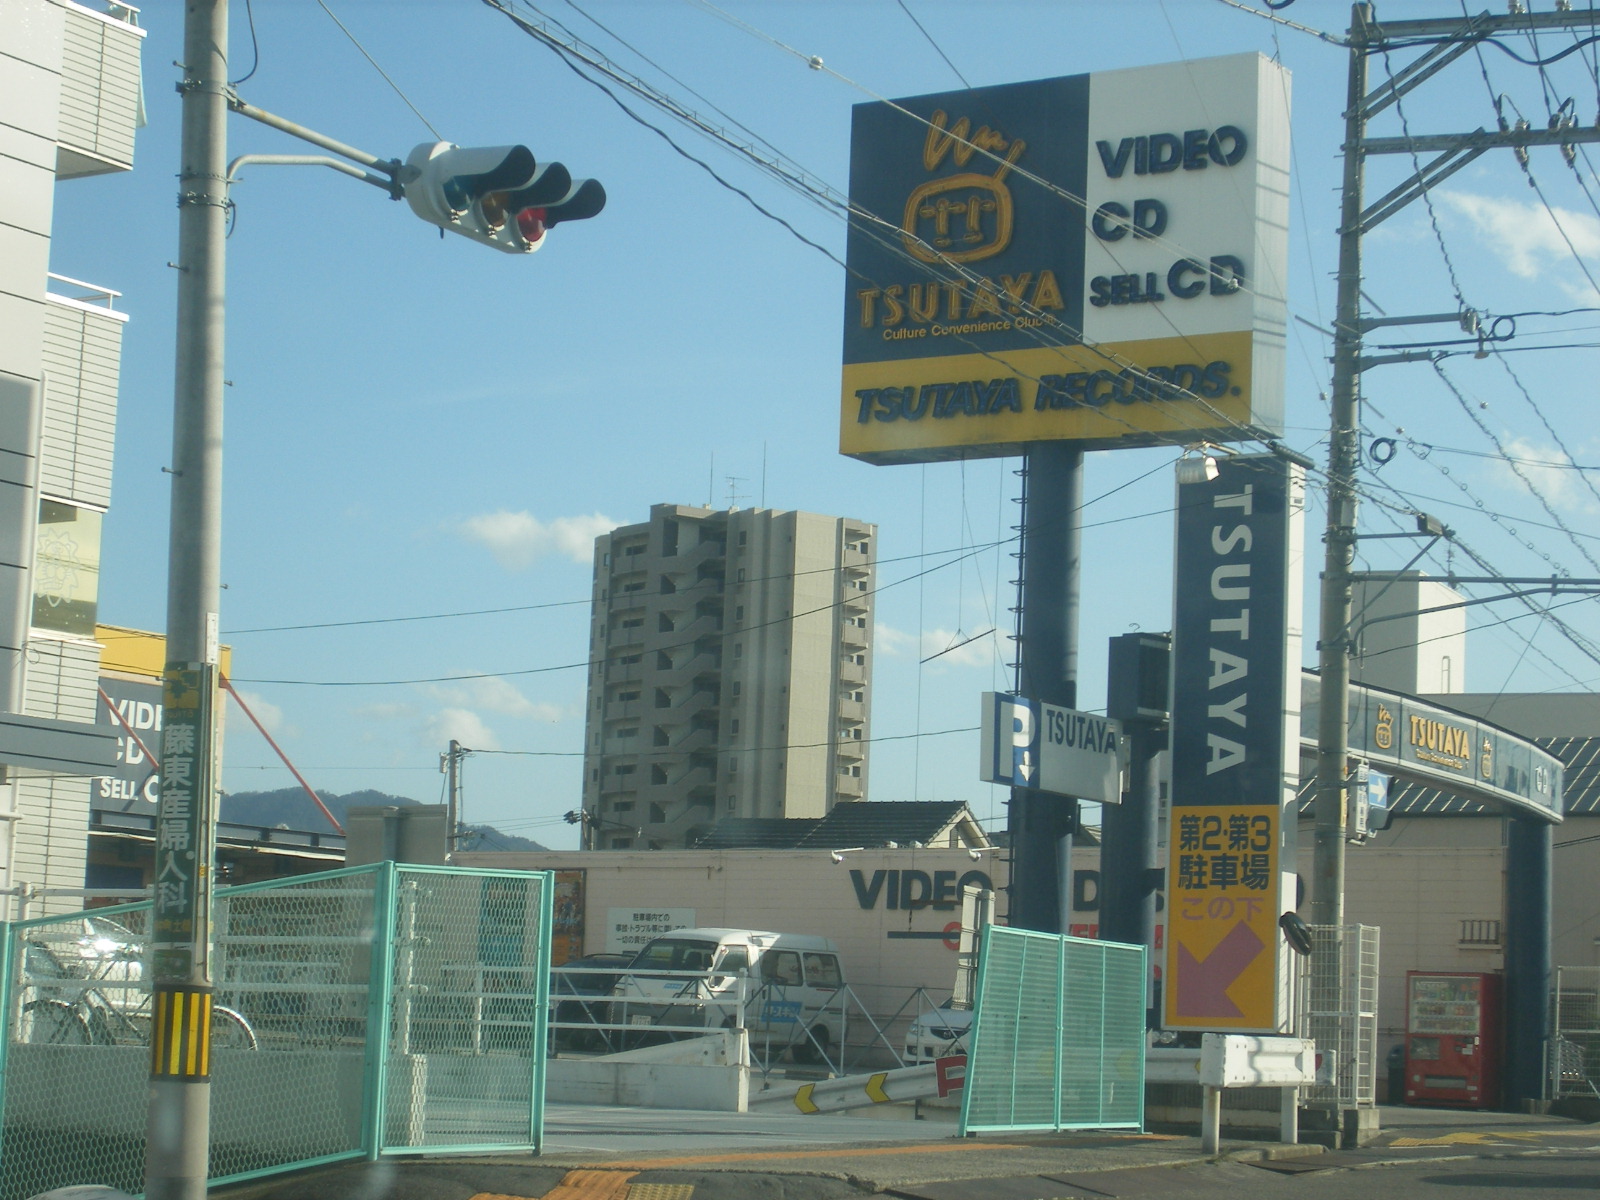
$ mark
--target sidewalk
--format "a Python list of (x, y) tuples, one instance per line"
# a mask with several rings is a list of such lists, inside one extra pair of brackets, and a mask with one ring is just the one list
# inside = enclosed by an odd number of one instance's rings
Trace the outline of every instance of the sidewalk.
[[(346, 1165), (214, 1192), (220, 1200), (599, 1200), (824, 1200), (881, 1193), (911, 1200), (1038, 1200), (1065, 1195), (1157, 1195), (1183, 1183), (1166, 1168), (1203, 1164), (1198, 1137), (1131, 1133), (1088, 1133), (956, 1138), (953, 1125), (931, 1122), (553, 1106), (547, 1116), (547, 1153), (536, 1157), (398, 1159)], [(1224, 1141), (1221, 1156), (1291, 1174), (1421, 1159), (1538, 1152), (1550, 1146), (1600, 1145), (1600, 1128), (1551, 1117), (1385, 1107), (1382, 1137), (1362, 1150), (1325, 1155), (1321, 1147)]]

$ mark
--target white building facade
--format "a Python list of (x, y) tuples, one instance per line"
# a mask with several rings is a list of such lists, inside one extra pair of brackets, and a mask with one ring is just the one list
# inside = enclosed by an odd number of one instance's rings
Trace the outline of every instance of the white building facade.
[(131, 7), (112, 5), (99, 10), (65, 0), (6, 0), (0, 7), (0, 763), (5, 766), (0, 795), (0, 862), (5, 886), (84, 887), (91, 779), (115, 763), (115, 737), (95, 728), (100, 647), (95, 639), (102, 518), (109, 504), (124, 312), (115, 311), (117, 292), (50, 273), (54, 189), (59, 181), (131, 169), (141, 106), (140, 54), (143, 35)]

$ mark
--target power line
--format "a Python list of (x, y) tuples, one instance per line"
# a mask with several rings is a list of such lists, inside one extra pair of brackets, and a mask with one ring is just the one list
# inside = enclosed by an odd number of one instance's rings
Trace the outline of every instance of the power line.
[[(928, 264), (917, 259), (901, 244), (905, 231), (880, 216), (850, 205), (847, 197), (822, 181), (800, 177), (757, 155), (655, 88), (575, 45), (565, 44), (536, 23), (522, 17), (507, 7), (511, 0), (483, 0), (558, 55), (572, 71), (598, 87), (635, 120), (662, 137), (680, 154), (710, 171), (708, 166), (681, 148), (666, 133), (625, 107), (609, 88), (583, 74), (571, 60), (575, 58), (666, 111), (671, 116), (736, 153), (834, 215), (845, 215), (853, 228), (877, 242), (880, 248), (939, 281), (959, 280), (980, 291), (992, 284), (924, 242), (919, 248), (938, 262), (950, 279), (931, 274)], [(1053, 349), (1080, 348), (1146, 382), (1151, 379), (1147, 371), (1104, 346), (1084, 339), (1081, 330), (1066, 329), (1055, 316), (1021, 300), (1008, 300), (1024, 314), (1041, 322), (1026, 334), (1043, 347)], [(825, 66), (820, 58), (807, 56), (702, 0), (700, 5), (739, 28), (769, 42), (921, 124), (931, 126), (931, 122)], [(1275, 444), (1189, 389), (1177, 389), (1177, 396), (1202, 408), (1243, 441), (1260, 442), (1272, 451)], [(1086, 200), (1018, 165), (1009, 164), (1010, 174), (1034, 183), (1079, 209), (1081, 221), (1087, 217)], [(962, 335), (954, 335), (980, 355), (997, 361), (1008, 371), (1037, 383), (1041, 382)], [(814, 248), (821, 248), (712, 171), (713, 177)], [(965, 139), (958, 139), (973, 152), (999, 163), (996, 154)], [(1103, 408), (1101, 415), (1142, 433), (1133, 423)], [(1062, 328), (1077, 340), (1065, 342), (1054, 339), (1048, 330)], [(1189, 250), (1163, 237), (1154, 241), (1187, 256)], [(1183, 341), (1189, 340), (1164, 311), (1159, 315)], [(530, 0), (521, 0), (525, 7), (549, 20)], [(821, 250), (836, 265), (845, 265), (831, 251)], [(846, 271), (870, 284), (877, 285), (846, 266)], [(1117, 262), (1115, 251), (1105, 246), (1106, 254)], [(1240, 286), (1245, 293), (1253, 290), (1247, 283)]]
[[(322, 681), (275, 679), (235, 679), (235, 683), (270, 684), (285, 686), (328, 687), (384, 687), (444, 683), (468, 682), (481, 679), (508, 678), (580, 669), (588, 670), (603, 660), (587, 659), (580, 661), (548, 666), (489, 672), (469, 672), (445, 676), (387, 680), (351, 681)], [(974, 550), (963, 554), (957, 558), (895, 581), (875, 587), (862, 595), (873, 595), (959, 563), (982, 551)], [(776, 625), (792, 623), (804, 617), (834, 610), (846, 602), (840, 599), (810, 610), (746, 626), (751, 631)], [(656, 648), (660, 650), (692, 648), (695, 642), (682, 642)]]
[(965, 88), (971, 90), (973, 86), (956, 66), (938, 43), (906, 4), (905, 0), (896, 0), (898, 5), (932, 47), (939, 56), (957, 77)]
[[(468, 610), (394, 617), (306, 623), (269, 627), (259, 627), (225, 631), (223, 636), (235, 637), (247, 634), (296, 631), (414, 622), (516, 613), (593, 604), (593, 597), (477, 610)], [(969, 548), (963, 547), (912, 555), (899, 556), (875, 561), (875, 566), (966, 552)], [(804, 575), (833, 571), (832, 566), (799, 571), (784, 572), (758, 578), (754, 582), (796, 578)], [(641, 593), (641, 598), (661, 593)]]

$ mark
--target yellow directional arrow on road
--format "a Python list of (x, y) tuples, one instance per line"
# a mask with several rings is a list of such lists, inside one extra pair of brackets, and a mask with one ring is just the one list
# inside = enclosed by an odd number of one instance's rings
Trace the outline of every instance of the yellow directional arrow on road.
[(795, 1105), (802, 1113), (811, 1114), (820, 1111), (819, 1107), (812, 1099), (812, 1093), (816, 1085), (809, 1083), (800, 1087), (794, 1098)]
[(865, 1086), (866, 1095), (875, 1103), (889, 1102), (890, 1098), (883, 1088), (887, 1078), (887, 1072), (883, 1072), (872, 1075)]

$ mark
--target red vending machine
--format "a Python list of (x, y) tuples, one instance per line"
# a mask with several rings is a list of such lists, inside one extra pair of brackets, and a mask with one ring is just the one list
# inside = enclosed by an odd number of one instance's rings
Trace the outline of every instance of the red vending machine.
[(1489, 973), (1408, 971), (1405, 1098), (1407, 1103), (1472, 1108), (1497, 1108), (1500, 1100), (1501, 1034), (1501, 976)]

